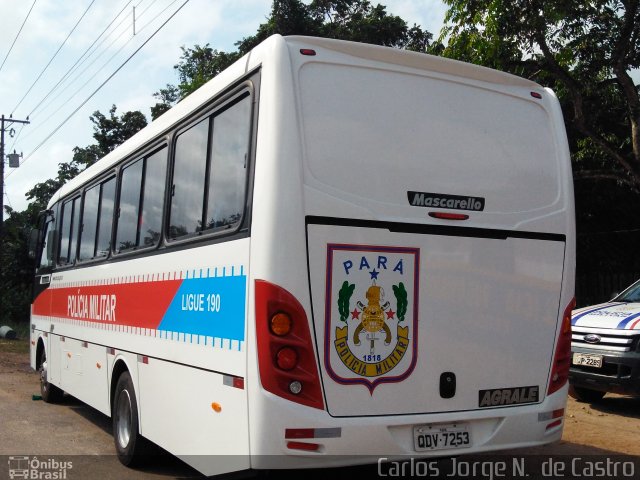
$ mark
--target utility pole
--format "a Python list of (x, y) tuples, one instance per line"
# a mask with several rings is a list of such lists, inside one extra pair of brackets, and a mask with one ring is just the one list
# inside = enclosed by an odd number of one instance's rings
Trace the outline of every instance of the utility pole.
[(30, 124), (29, 120), (21, 120), (13, 119), (11, 115), (7, 118), (3, 115), (1, 115), (0, 120), (0, 237), (2, 237), (4, 228), (3, 227), (4, 217), (3, 219), (4, 211), (4, 172), (5, 150), (5, 132), (8, 132), (11, 137), (13, 137), (14, 131), (12, 128), (8, 130), (6, 129), (15, 123), (24, 124)]

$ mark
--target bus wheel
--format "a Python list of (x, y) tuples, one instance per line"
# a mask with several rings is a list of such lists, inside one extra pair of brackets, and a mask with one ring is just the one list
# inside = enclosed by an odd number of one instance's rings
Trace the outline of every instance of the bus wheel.
[(39, 369), (40, 377), (40, 388), (42, 400), (48, 403), (57, 403), (61, 401), (63, 397), (63, 391), (56, 386), (48, 382), (48, 364), (45, 349), (42, 352), (42, 357)]
[(147, 446), (145, 440), (139, 433), (139, 418), (135, 393), (132, 381), (129, 372), (125, 371), (119, 377), (115, 391), (112, 410), (113, 433), (117, 455), (121, 463), (126, 466), (132, 466), (139, 463)]
[(601, 400), (604, 396), (605, 392), (601, 391), (593, 390), (585, 388), (570, 386), (569, 391), (569, 395), (575, 399), (580, 402), (591, 403), (595, 403)]

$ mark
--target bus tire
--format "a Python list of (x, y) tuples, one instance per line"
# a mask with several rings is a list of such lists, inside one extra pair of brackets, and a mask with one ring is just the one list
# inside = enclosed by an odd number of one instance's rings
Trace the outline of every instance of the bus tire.
[(47, 403), (57, 403), (62, 400), (64, 393), (60, 388), (48, 382), (48, 365), (46, 352), (43, 348), (42, 352), (42, 356), (38, 370), (40, 374), (40, 389), (42, 400)]
[(570, 386), (569, 391), (569, 395), (575, 399), (579, 402), (590, 403), (595, 403), (599, 401), (604, 397), (606, 392), (584, 388), (580, 387)]
[(126, 466), (132, 466), (140, 464), (146, 451), (146, 441), (139, 433), (139, 418), (136, 397), (131, 377), (128, 371), (124, 371), (120, 376), (118, 380), (113, 398), (112, 413), (112, 421), (114, 441), (118, 458), (121, 463)]

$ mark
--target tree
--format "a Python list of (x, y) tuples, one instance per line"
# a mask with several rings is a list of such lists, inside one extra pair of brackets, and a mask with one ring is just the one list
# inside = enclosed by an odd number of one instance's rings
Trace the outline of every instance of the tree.
[(593, 155), (575, 155), (579, 176), (604, 179), (611, 179), (640, 189), (640, 101), (637, 87), (630, 76), (630, 71), (640, 66), (640, 0), (587, 0), (579, 3), (560, 0), (473, 0), (444, 0), (449, 7), (441, 40), (450, 37), (445, 55), (503, 69), (527, 76), (555, 88), (565, 105), (574, 146), (596, 155), (599, 161), (579, 164)]
[(90, 117), (93, 126), (96, 143), (83, 147), (74, 147), (72, 159), (68, 162), (59, 163), (57, 177), (37, 184), (26, 193), (26, 198), (37, 204), (40, 210), (45, 209), (50, 198), (59, 188), (82, 171), (110, 152), (147, 125), (145, 115), (138, 111), (130, 111), (123, 113), (119, 118), (115, 114), (117, 109), (114, 104), (109, 111), (108, 117), (96, 110)]
[(74, 147), (71, 161), (60, 163), (56, 177), (37, 184), (25, 195), (31, 201), (26, 210), (19, 213), (6, 206), (8, 217), (4, 222), (4, 234), (0, 240), (0, 321), (8, 321), (16, 323), (28, 319), (33, 273), (33, 262), (27, 257), (28, 233), (35, 226), (38, 213), (45, 209), (51, 197), (59, 188), (86, 168), (111, 151), (146, 125), (146, 119), (140, 111), (127, 111), (119, 117), (115, 116), (116, 108), (114, 104), (107, 117), (97, 110), (89, 119), (93, 122), (95, 143), (82, 148)]
[(165, 88), (160, 90), (152, 95), (159, 101), (155, 105), (151, 107), (151, 115), (153, 121), (171, 108), (180, 98), (180, 92), (177, 86), (167, 84)]
[(180, 82), (177, 86), (168, 85), (153, 95), (162, 101), (155, 106), (153, 112), (162, 113), (222, 71), (261, 42), (273, 34), (317, 36), (375, 44), (417, 51), (426, 52), (430, 45), (432, 35), (415, 24), (411, 29), (402, 18), (387, 13), (386, 7), (379, 5), (374, 6), (367, 0), (314, 0), (308, 6), (299, 0), (273, 0), (271, 13), (266, 22), (259, 26), (256, 34), (244, 38), (236, 43), (237, 52), (226, 52), (212, 49), (209, 44), (188, 48), (182, 47), (182, 54), (179, 61), (175, 66)]
[(588, 285), (594, 272), (640, 272), (640, 260), (636, 253), (640, 235), (640, 164), (638, 87), (631, 80), (630, 71), (640, 65), (640, 14), (637, 0), (589, 0), (583, 1), (543, 0), (444, 0), (449, 7), (437, 48), (446, 56), (510, 72), (536, 81), (554, 89), (562, 106), (572, 157), (575, 184), (578, 285)]

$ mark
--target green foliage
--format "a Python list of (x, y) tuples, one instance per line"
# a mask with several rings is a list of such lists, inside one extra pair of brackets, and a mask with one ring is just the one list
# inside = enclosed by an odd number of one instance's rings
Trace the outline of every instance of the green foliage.
[(165, 88), (160, 90), (152, 95), (160, 102), (151, 107), (151, 115), (153, 121), (171, 108), (171, 106), (177, 102), (180, 97), (180, 92), (177, 86), (167, 84)]
[(226, 52), (213, 49), (208, 45), (185, 48), (183, 45), (180, 60), (174, 67), (178, 74), (179, 82), (178, 86), (168, 85), (153, 95), (161, 101), (152, 108), (152, 115), (155, 119), (173, 105), (194, 91), (271, 35), (278, 34), (285, 36), (294, 35), (314, 36), (347, 40), (381, 45), (423, 52), (429, 49), (432, 35), (415, 24), (410, 28), (402, 18), (387, 13), (386, 7), (379, 5), (374, 6), (367, 0), (314, 0), (308, 5), (299, 0), (273, 0), (271, 13), (266, 22), (259, 26), (256, 34), (244, 38), (236, 43), (237, 52)]
[(640, 213), (640, 98), (628, 72), (640, 65), (640, 2), (636, 0), (588, 0), (579, 2), (562, 0), (444, 0), (449, 7), (440, 40), (443, 55), (502, 70), (532, 79), (553, 89), (558, 96), (564, 115), (572, 158), (574, 173), (578, 238), (577, 249), (577, 269), (605, 271), (633, 268), (630, 260), (637, 258), (635, 242), (626, 238), (637, 238)]
[(0, 321), (17, 323), (28, 321), (33, 279), (33, 261), (28, 258), (28, 237), (31, 229), (35, 227), (38, 213), (46, 208), (51, 197), (61, 186), (147, 125), (146, 117), (139, 111), (126, 112), (119, 117), (115, 115), (116, 109), (115, 105), (110, 109), (108, 117), (97, 111), (89, 118), (94, 126), (94, 138), (97, 142), (83, 148), (75, 147), (71, 161), (59, 163), (57, 177), (37, 184), (25, 194), (30, 203), (24, 212), (16, 212), (6, 206), (9, 217), (4, 221), (3, 235), (0, 239)]
[[(449, 8), (439, 42), (449, 42), (442, 52), (447, 56), (500, 69), (533, 79), (555, 89), (562, 104), (575, 161), (586, 158), (589, 152), (579, 152), (587, 138), (591, 150), (599, 149), (599, 157), (608, 156), (607, 176), (617, 175), (620, 183), (629, 183), (640, 189), (640, 102), (637, 86), (633, 85), (629, 72), (640, 65), (640, 10), (638, 1), (600, 0), (589, 0), (582, 2), (570, 2), (563, 0), (473, 0), (444, 0)], [(585, 164), (576, 164), (578, 177), (589, 167)]]
[(35, 224), (38, 210), (31, 207), (22, 212), (16, 212), (9, 207), (5, 207), (8, 217), (4, 222), (3, 236), (0, 240), (0, 324), (4, 325), (8, 323), (16, 324), (29, 318), (29, 308), (33, 275), (33, 265), (27, 254), (28, 238), (30, 230), (29, 226)]

